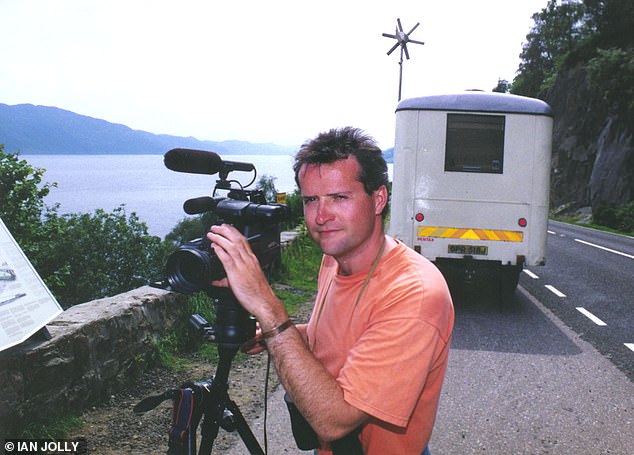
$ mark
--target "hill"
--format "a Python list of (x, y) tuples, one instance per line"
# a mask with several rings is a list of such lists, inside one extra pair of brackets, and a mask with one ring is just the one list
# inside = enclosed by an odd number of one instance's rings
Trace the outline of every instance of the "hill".
[(183, 137), (151, 133), (132, 129), (122, 124), (117, 124), (54, 107), (38, 106), (29, 104), (9, 105), (0, 103), (0, 144), (4, 144), (6, 152), (18, 152), (22, 154), (162, 154), (174, 147), (208, 150), (221, 154), (293, 154), (297, 148), (267, 143), (253, 143), (235, 140), (215, 142), (199, 140), (193, 137)]

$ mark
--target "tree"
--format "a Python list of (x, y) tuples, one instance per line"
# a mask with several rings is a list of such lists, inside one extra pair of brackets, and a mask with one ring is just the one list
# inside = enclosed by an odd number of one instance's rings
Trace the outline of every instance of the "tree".
[(98, 209), (92, 214), (72, 214), (58, 215), (56, 211), (47, 211), (41, 230), (37, 253), (34, 264), (48, 286), (63, 307), (67, 307), (94, 299), (117, 294), (159, 279), (162, 274), (163, 263), (168, 250), (166, 244), (157, 237), (148, 235), (146, 224), (140, 221), (134, 212), (128, 216), (123, 206), (110, 213)]
[(277, 190), (274, 183), (277, 178), (264, 174), (266, 175), (262, 175), (256, 185), (256, 189), (261, 190), (263, 193), (267, 202), (276, 202), (277, 196)]
[(534, 25), (526, 37), (527, 41), (523, 46), (518, 74), (514, 80), (511, 91), (516, 94), (535, 97), (551, 82), (564, 61), (569, 52), (576, 48), (581, 40), (588, 35), (586, 8), (582, 2), (571, 0), (567, 0), (558, 5), (556, 0), (550, 0), (547, 5), (541, 12), (533, 14)]
[(630, 131), (634, 131), (634, 83), (634, 52), (619, 48), (597, 49), (597, 56), (589, 60), (587, 66), (588, 82), (590, 89), (606, 102), (615, 113), (624, 119)]
[(595, 35), (594, 43), (596, 47), (605, 48), (617, 47), (622, 48), (631, 48), (634, 44), (634, 35), (631, 30), (634, 30), (634, 2), (631, 0), (584, 0), (584, 4), (587, 12), (586, 17), (587, 29)]
[(44, 209), (44, 197), (49, 194), (50, 188), (57, 185), (48, 183), (42, 184), (42, 176), (46, 170), (31, 166), (27, 161), (19, 158), (18, 154), (4, 152), (4, 145), (0, 144), (0, 216), (16, 240), (25, 252), (29, 252), (35, 235), (41, 223), (40, 218)]
[(498, 79), (498, 81), (497, 86), (492, 89), (493, 92), (503, 93), (507, 93), (510, 91), (511, 85), (507, 80), (503, 79)]

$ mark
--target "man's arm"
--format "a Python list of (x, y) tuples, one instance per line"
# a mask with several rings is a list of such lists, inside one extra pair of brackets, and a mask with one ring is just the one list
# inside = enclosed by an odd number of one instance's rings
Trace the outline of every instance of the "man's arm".
[[(321, 439), (328, 441), (339, 439), (355, 429), (368, 418), (367, 414), (348, 404), (344, 399), (342, 390), (336, 381), (328, 372), (307, 347), (305, 325), (288, 329), (271, 338), (266, 339), (267, 348), (273, 359), (280, 381), (295, 403), (297, 407)], [(208, 237), (211, 241), (215, 252), (225, 268), (227, 279), (212, 283), (217, 286), (229, 285), (233, 293), (244, 308), (256, 317), (263, 332), (267, 332), (284, 323), (288, 318), (288, 313), (269, 285), (247, 240), (239, 231), (228, 225), (212, 226)]]

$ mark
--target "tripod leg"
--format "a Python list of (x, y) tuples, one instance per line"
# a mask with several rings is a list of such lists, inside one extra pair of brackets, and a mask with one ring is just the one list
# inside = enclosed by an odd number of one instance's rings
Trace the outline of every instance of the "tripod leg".
[(205, 415), (205, 416), (201, 425), (201, 441), (199, 450), (198, 455), (210, 455), (212, 451), (214, 442), (218, 434), (219, 430), (219, 423), (214, 419), (210, 418), (210, 416)]
[(235, 402), (229, 400), (225, 412), (231, 413), (231, 419), (234, 426), (251, 455), (264, 455), (264, 452), (258, 442), (240, 410)]

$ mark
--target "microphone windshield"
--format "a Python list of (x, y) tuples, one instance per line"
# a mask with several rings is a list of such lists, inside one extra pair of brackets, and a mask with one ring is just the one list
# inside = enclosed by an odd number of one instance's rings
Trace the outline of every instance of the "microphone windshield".
[(164, 156), (164, 163), (167, 168), (174, 171), (181, 172), (212, 175), (217, 173), (222, 167), (222, 160), (219, 155), (213, 152), (199, 150), (175, 148), (167, 152)]

